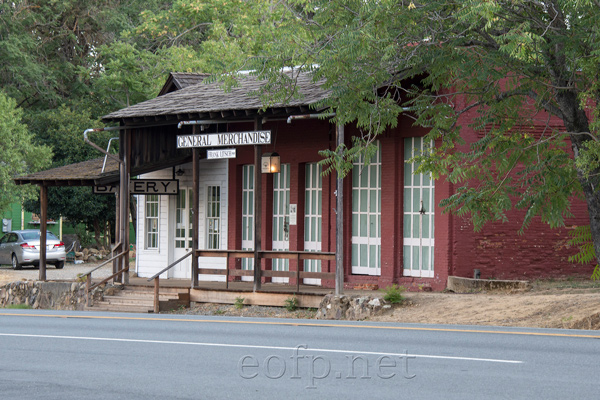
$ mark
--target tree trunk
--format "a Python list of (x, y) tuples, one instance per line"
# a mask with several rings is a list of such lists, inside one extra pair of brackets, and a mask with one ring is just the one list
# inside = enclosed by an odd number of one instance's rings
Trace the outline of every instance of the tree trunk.
[(97, 245), (95, 246), (102, 247), (101, 236), (103, 230), (102, 228), (99, 220), (95, 219), (93, 223), (94, 233), (96, 244)]
[[(581, 150), (586, 142), (592, 140), (589, 135), (580, 133), (590, 132), (589, 121), (584, 111), (580, 108), (576, 93), (569, 91), (564, 91), (557, 94), (557, 99), (563, 113), (563, 122), (568, 131), (571, 132), (570, 137), (573, 151), (575, 159), (577, 159)], [(591, 234), (598, 264), (600, 264), (600, 170), (594, 170), (587, 179), (580, 169), (576, 169), (579, 179), (586, 201), (589, 214)]]

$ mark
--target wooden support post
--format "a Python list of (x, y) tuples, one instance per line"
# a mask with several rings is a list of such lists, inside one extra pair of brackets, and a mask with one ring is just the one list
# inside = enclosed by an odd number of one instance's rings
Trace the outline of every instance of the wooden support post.
[(230, 288), (229, 287), (229, 277), (230, 273), (229, 268), (229, 253), (227, 253), (226, 260), (226, 289)]
[(296, 260), (297, 269), (296, 273), (297, 283), (296, 288), (297, 293), (301, 292), (300, 291), (300, 261), (299, 254), (296, 254), (295, 258)]
[[(119, 198), (120, 187), (115, 194), (115, 203), (116, 201), (115, 210), (115, 244), (121, 243), (120, 218), (120, 196)], [(113, 261), (113, 274), (117, 273), (120, 269), (120, 259), (118, 258)], [(113, 283), (122, 282), (122, 275), (120, 274), (113, 277)], [(117, 254), (121, 253), (119, 246), (113, 250)], [(111, 257), (115, 255), (111, 252)]]
[[(120, 212), (120, 232), (122, 247), (121, 253), (129, 249), (129, 170), (130, 148), (130, 130), (124, 130), (120, 132), (121, 158), (123, 162), (120, 165), (120, 188), (119, 192)], [(129, 254), (125, 253), (121, 258), (121, 264), (123, 269), (129, 266)], [(122, 284), (129, 284), (129, 270), (124, 270)]]
[(90, 307), (90, 295), (91, 279), (91, 274), (88, 274), (86, 278), (86, 307)]
[(159, 313), (160, 311), (159, 290), (159, 277), (154, 278), (154, 313)]
[[(339, 295), (343, 294), (344, 280), (343, 233), (344, 202), (343, 193), (343, 178), (341, 177), (339, 172), (337, 172), (337, 186), (336, 191), (337, 195), (336, 200), (336, 255), (335, 288), (335, 294)], [(339, 154), (342, 151), (340, 147), (344, 142), (344, 125), (337, 125), (336, 134), (336, 144), (339, 150)]]
[[(199, 204), (200, 200), (199, 193), (199, 148), (193, 148), (192, 176), (193, 186), (192, 225), (193, 234), (192, 241), (192, 252), (199, 250)], [(198, 256), (194, 253), (192, 255), (191, 287), (194, 288), (198, 286)], [(197, 125), (194, 125), (194, 133), (197, 134)]]
[(130, 194), (130, 182), (131, 160), (132, 130), (125, 130), (125, 141), (126, 145), (125, 154), (125, 163), (126, 181), (125, 179), (126, 188), (124, 191), (125, 195), (125, 199), (123, 199), (124, 210), (122, 212), (121, 222), (122, 221), (124, 237), (122, 238), (123, 247), (122, 251), (126, 251), (126, 252), (123, 258), (123, 263), (122, 268), (126, 269), (123, 275), (123, 284), (129, 284), (129, 260), (130, 238), (130, 227), (129, 223), (131, 195)]
[[(262, 153), (261, 149), (261, 145), (255, 145), (254, 148), (254, 284), (253, 291), (255, 292), (261, 289), (261, 261), (259, 253), (261, 249), (262, 221), (262, 185), (261, 162), (261, 157)], [(258, 131), (262, 129), (262, 120), (259, 115), (255, 120), (254, 129)]]
[(40, 189), (40, 204), (41, 208), (40, 223), (40, 248), (39, 271), (39, 281), (46, 281), (46, 273), (47, 233), (47, 208), (48, 204), (47, 187), (41, 184)]

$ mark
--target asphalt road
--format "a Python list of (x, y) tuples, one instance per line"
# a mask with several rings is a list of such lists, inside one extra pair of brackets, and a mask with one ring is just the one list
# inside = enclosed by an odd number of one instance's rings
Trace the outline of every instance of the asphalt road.
[(94, 313), (24, 310), (0, 310), (0, 398), (5, 399), (285, 399), (400, 399), (581, 399), (598, 398), (600, 369), (600, 332), (582, 331), (481, 327), (260, 319), (195, 316)]

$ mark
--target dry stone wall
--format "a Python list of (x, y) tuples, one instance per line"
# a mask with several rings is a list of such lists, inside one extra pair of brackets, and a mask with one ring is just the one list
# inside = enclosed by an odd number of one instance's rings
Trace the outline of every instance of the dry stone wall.
[[(85, 283), (81, 282), (52, 282), (30, 281), (16, 281), (0, 286), (0, 309), (9, 305), (28, 305), (35, 309), (76, 310), (83, 310), (85, 303)], [(98, 301), (102, 296), (103, 288), (97, 288), (92, 291), (93, 298)]]
[(385, 310), (391, 308), (391, 305), (382, 298), (378, 296), (368, 295), (354, 295), (350, 296), (344, 295), (330, 295), (325, 296), (321, 302), (316, 317), (317, 319), (334, 320), (363, 320), (373, 316), (381, 314)]

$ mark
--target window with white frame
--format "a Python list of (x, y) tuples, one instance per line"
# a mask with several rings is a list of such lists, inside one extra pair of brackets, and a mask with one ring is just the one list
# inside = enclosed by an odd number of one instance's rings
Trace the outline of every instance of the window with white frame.
[(220, 188), (219, 186), (207, 186), (207, 200), (206, 205), (207, 209), (206, 214), (207, 238), (207, 249), (220, 249), (220, 214), (221, 209)]
[[(435, 183), (430, 173), (414, 173), (420, 165), (414, 163), (405, 163), (404, 170), (404, 177), (403, 248), (404, 276), (423, 277), (434, 277), (435, 213)], [(433, 146), (433, 142), (428, 142), (420, 137), (404, 138), (404, 158), (406, 162), (416, 155), (429, 151)]]
[(146, 195), (145, 198), (145, 226), (146, 238), (145, 249), (158, 249), (159, 237), (158, 227), (159, 227), (159, 195)]

